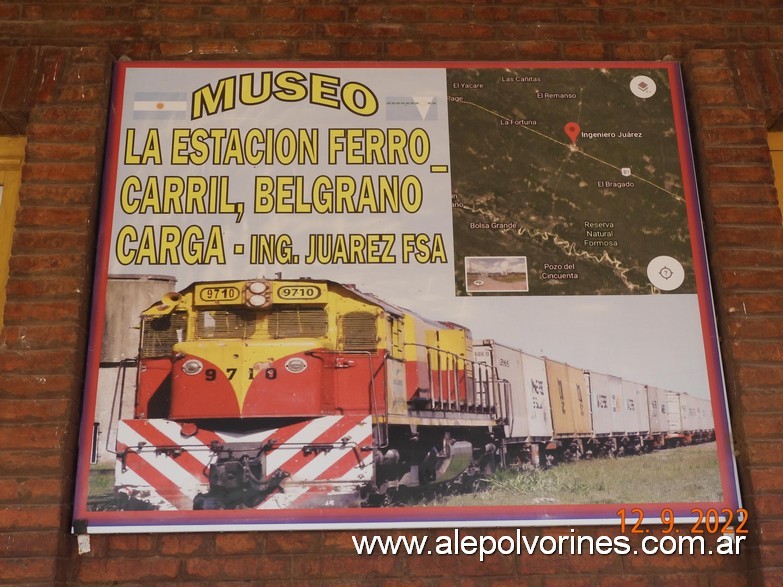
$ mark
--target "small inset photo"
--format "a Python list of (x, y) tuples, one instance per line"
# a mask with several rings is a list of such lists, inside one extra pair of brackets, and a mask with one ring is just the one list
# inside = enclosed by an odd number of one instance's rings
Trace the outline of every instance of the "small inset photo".
[(466, 293), (489, 293), (528, 292), (528, 279), (527, 260), (525, 256), (502, 256), (498, 257), (465, 257)]

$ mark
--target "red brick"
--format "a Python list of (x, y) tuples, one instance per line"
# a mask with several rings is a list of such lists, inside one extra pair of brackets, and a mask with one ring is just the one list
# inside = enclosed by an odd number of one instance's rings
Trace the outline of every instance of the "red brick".
[(37, 141), (55, 142), (72, 144), (98, 140), (100, 134), (94, 125), (83, 124), (79, 125), (42, 121), (31, 122), (27, 128), (28, 144), (33, 144)]
[(58, 399), (62, 397), (70, 397), (75, 390), (76, 385), (73, 376), (67, 375), (45, 373), (40, 368), (38, 374), (30, 375), (23, 375), (16, 373), (4, 373), (0, 380), (0, 396), (7, 398), (27, 398), (31, 401), (46, 399)]
[(411, 41), (407, 42), (391, 42), (386, 44), (386, 53), (390, 58), (401, 59), (414, 59), (423, 56), (425, 52), (425, 48), (423, 44)]
[(321, 532), (272, 532), (266, 538), (266, 543), (265, 552), (272, 554), (292, 554), (315, 553), (319, 552), (323, 537)]
[(609, 58), (608, 47), (601, 43), (575, 43), (566, 43), (563, 49), (563, 57), (567, 59), (586, 59), (603, 60)]
[(582, 575), (570, 575), (572, 576), (562, 575), (564, 576), (552, 577), (544, 577), (542, 585), (545, 587), (593, 587), (593, 577), (586, 577)]
[(703, 151), (706, 160), (713, 164), (753, 164), (762, 163), (769, 166), (771, 161), (769, 148), (765, 143), (760, 143), (754, 146), (737, 147), (717, 146), (707, 146)]
[(783, 365), (777, 364), (770, 364), (768, 365), (741, 365), (738, 369), (739, 378), (743, 381), (747, 382), (755, 387), (774, 387), (783, 386)]
[(8, 352), (0, 354), (0, 373), (22, 374), (23, 373), (38, 374), (42, 373), (42, 366), (45, 366), (45, 372), (49, 373), (66, 371), (75, 364), (76, 350), (51, 350), (29, 351), (22, 352)]
[(332, 42), (323, 40), (306, 40), (297, 42), (297, 55), (301, 57), (331, 57), (336, 51), (335, 46)]
[(225, 533), (215, 535), (215, 549), (218, 554), (248, 554), (261, 552), (265, 539), (265, 535), (256, 533)]
[(61, 105), (39, 106), (32, 111), (35, 116), (31, 122), (37, 122), (53, 123), (58, 122), (66, 125), (95, 124), (102, 126), (106, 115), (106, 106), (84, 105), (74, 104), (76, 105)]
[(652, 587), (655, 583), (654, 577), (647, 575), (622, 575), (603, 575), (599, 576), (597, 585), (600, 587), (625, 587), (632, 585), (635, 587), (643, 587), (647, 586)]
[(63, 162), (76, 161), (89, 161), (93, 166), (97, 158), (97, 152), (96, 145), (88, 143), (84, 144), (71, 144), (53, 143), (31, 142), (27, 149), (26, 160), (28, 162), (52, 160)]
[(81, 255), (56, 254), (50, 253), (49, 254), (39, 255), (27, 254), (14, 256), (9, 264), (10, 270), (15, 272), (17, 276), (27, 275), (31, 276), (37, 273), (42, 273), (50, 275), (61, 273), (71, 273), (85, 270), (88, 266), (89, 261)]
[(720, 226), (715, 231), (714, 237), (717, 243), (722, 246), (738, 245), (749, 246), (755, 246), (763, 243), (766, 246), (777, 246), (783, 244), (783, 230), (777, 227), (740, 227), (734, 226), (730, 227)]
[(718, 164), (714, 165), (710, 162), (705, 169), (711, 181), (718, 182), (735, 183), (750, 183), (771, 184), (774, 182), (774, 178), (771, 167), (767, 165), (740, 164), (736, 165), (722, 165)]
[(58, 162), (41, 162), (31, 161), (24, 164), (22, 181), (32, 181), (66, 183), (92, 182), (96, 181), (98, 177), (95, 163), (90, 163), (72, 162), (68, 163)]
[[(771, 414), (758, 414), (746, 413), (743, 418), (742, 423), (745, 434), (754, 439), (766, 439), (783, 438), (783, 410), (782, 412)], [(777, 472), (778, 476), (781, 477), (781, 487), (783, 487), (783, 469)], [(757, 409), (761, 406), (756, 406)]]
[(764, 207), (758, 206), (732, 207), (722, 206), (713, 208), (713, 217), (718, 224), (738, 224), (761, 225), (773, 225), (777, 226), (781, 225), (781, 211), (779, 207), (765, 206)]
[(6, 427), (0, 430), (0, 445), (12, 450), (17, 449), (27, 449), (31, 450), (46, 449), (56, 449), (61, 446), (64, 437), (67, 432), (64, 425), (42, 424), (36, 425), (17, 425), (12, 428)]
[(696, 112), (696, 118), (704, 127), (717, 126), (733, 126), (737, 127), (744, 126), (764, 126), (764, 121), (761, 113), (747, 110), (742, 108), (710, 107), (712, 108), (700, 107)]
[(297, 20), (300, 15), (300, 9), (295, 6), (286, 6), (280, 5), (278, 6), (264, 6), (262, 9), (262, 13), (264, 17), (264, 20), (281, 20), (286, 21)]
[(6, 325), (22, 322), (34, 327), (36, 323), (54, 323), (62, 321), (74, 322), (80, 317), (84, 302), (75, 300), (69, 301), (60, 301), (56, 303), (46, 302), (39, 302), (35, 299), (31, 301), (23, 300), (18, 301), (14, 300), (8, 302), (6, 306)]
[[(96, 63), (86, 63), (83, 61), (79, 61), (70, 64), (65, 71), (64, 84), (64, 89), (77, 89), (94, 88), (100, 91), (108, 98), (109, 85), (107, 76), (111, 71), (107, 64), (102, 62)], [(61, 93), (58, 96), (58, 103), (65, 105), (71, 100), (65, 94)], [(91, 100), (95, 104), (102, 104), (103, 99)], [(76, 102), (85, 102), (81, 99)]]
[(557, 10), (561, 20), (567, 22), (594, 23), (598, 21), (599, 17), (599, 11), (595, 9), (585, 8), (562, 8)]
[(468, 7), (454, 6), (433, 6), (427, 8), (427, 14), (432, 21), (463, 21), (468, 19), (469, 11)]
[[(206, 579), (235, 580), (251, 577), (255, 580), (290, 579), (292, 571), (292, 558), (287, 555), (270, 555), (260, 556), (256, 553), (255, 555), (237, 556), (225, 556), (217, 558), (203, 556), (185, 559), (183, 563), (186, 576), (193, 579)], [(301, 567), (298, 571), (297, 576), (301, 576)]]
[(521, 41), (516, 44), (520, 59), (542, 59), (555, 58), (559, 56), (559, 46), (557, 43), (548, 41)]
[(213, 6), (209, 6), (202, 9), (201, 14), (214, 18), (224, 20), (235, 20), (248, 21), (253, 15), (253, 9), (248, 6), (224, 6), (217, 5)]
[(456, 38), (468, 40), (482, 38), (486, 39), (494, 37), (495, 31), (494, 27), (487, 25), (476, 25), (468, 23), (426, 23), (415, 26), (418, 34), (426, 38), (430, 38), (451, 39)]
[(778, 494), (773, 494), (765, 495), (755, 495), (753, 498), (754, 506), (754, 512), (756, 512), (756, 516), (761, 516), (778, 517), (783, 516), (783, 498)]
[(244, 24), (237, 24), (225, 25), (229, 38), (242, 38), (279, 40), (281, 38), (296, 39), (312, 39), (315, 35), (315, 25), (304, 23), (275, 23), (266, 25)]
[(256, 41), (246, 41), (244, 44), (245, 48), (260, 58), (281, 58), (291, 56), (293, 51), (293, 42), (284, 40), (260, 40)]
[(342, 21), (345, 17), (345, 10), (342, 6), (332, 5), (319, 6), (306, 6), (302, 8), (304, 21), (314, 21), (318, 22), (331, 21)]
[(159, 584), (175, 578), (179, 572), (180, 563), (179, 559), (147, 556), (143, 558), (99, 559), (84, 558), (81, 562), (78, 579), (81, 584), (87, 585), (95, 583), (102, 584), (115, 581), (120, 577), (124, 582), (133, 581), (153, 581)]
[(41, 184), (27, 183), (22, 190), (22, 196), (26, 204), (33, 205), (65, 205), (69, 206), (74, 205), (88, 205), (93, 203), (96, 199), (97, 187), (93, 185), (85, 185), (83, 184), (71, 185)]
[[(363, 558), (361, 566), (355, 564), (357, 554), (322, 554), (315, 556), (293, 557), (293, 564), (298, 577), (325, 580), (331, 580), (341, 578), (360, 578), (369, 576), (378, 577), (392, 577), (400, 574), (395, 556), (376, 556)], [(454, 572), (454, 562), (450, 563), (451, 573), (446, 571), (431, 573), (433, 569), (441, 566), (441, 559), (448, 561), (448, 557), (434, 557), (423, 556), (409, 558), (408, 567), (413, 576), (448, 575)], [(461, 557), (460, 566), (461, 574), (466, 575), (475, 574), (463, 566), (465, 557)], [(421, 565), (422, 562), (429, 565)]]
[(664, 23), (672, 20), (672, 13), (667, 9), (662, 9), (631, 6), (625, 7), (614, 7), (608, 6), (601, 12), (601, 22), (608, 24), (628, 24), (635, 25), (639, 23), (651, 24), (656, 23)]
[(38, 477), (31, 479), (18, 478), (10, 479), (0, 479), (0, 501), (13, 503), (38, 504), (54, 503), (58, 502), (62, 499), (63, 487), (63, 480), (59, 478), (45, 478)]
[(383, 18), (384, 21), (392, 23), (412, 23), (424, 21), (427, 17), (426, 7), (396, 3), (389, 6)]
[(232, 41), (205, 41), (205, 42), (196, 42), (196, 52), (200, 55), (235, 55), (241, 52), (237, 44)]
[[(37, 68), (39, 65), (40, 54), (37, 48), (26, 47), (18, 50), (13, 61), (13, 69), (9, 76), (10, 80), (27, 80), (34, 78), (38, 75)], [(30, 100), (31, 86), (29, 83), (10, 83), (7, 88), (3, 97), (3, 108), (13, 111), (19, 110), (24, 111), (29, 111), (31, 106)]]
[[(760, 561), (762, 565), (770, 568), (783, 567), (783, 549), (778, 545), (771, 546), (762, 546), (759, 548), (760, 554)], [(778, 575), (778, 579), (781, 579), (780, 575)]]
[[(196, 3), (182, 4), (169, 3), (169, 5), (161, 8), (160, 13), (162, 20), (173, 22), (178, 22), (195, 19), (198, 15), (201, 9)], [(207, 14), (209, 11), (213, 7), (207, 7)]]
[(383, 43), (378, 41), (354, 41), (340, 44), (339, 49), (342, 57), (350, 59), (374, 59), (379, 57), (383, 50)]
[(519, 23), (538, 23), (545, 22), (552, 23), (557, 21), (558, 15), (557, 11), (554, 9), (542, 8), (537, 8), (524, 6), (517, 8), (515, 20)]
[(7, 581), (13, 581), (18, 585), (22, 584), (29, 585), (34, 581), (42, 581), (47, 580), (54, 581), (56, 570), (56, 559), (52, 558), (30, 557), (26, 557), (22, 559), (0, 559), (0, 580)]
[(29, 300), (47, 301), (49, 299), (60, 299), (67, 298), (72, 299), (76, 297), (81, 299), (85, 284), (83, 279), (72, 277), (62, 277), (50, 278), (38, 277), (34, 279), (17, 279), (11, 275), (7, 288), (9, 298), (16, 296)]
[(54, 529), (59, 528), (62, 513), (60, 506), (56, 505), (26, 506), (12, 505), (14, 506), (0, 506), (0, 518), (3, 528), (7, 530), (33, 530)]
[(783, 317), (768, 317), (760, 318), (739, 318), (730, 320), (728, 332), (735, 338), (758, 339), (783, 338)]
[(721, 185), (711, 186), (704, 192), (703, 196), (716, 203), (720, 203), (727, 204), (731, 203), (754, 204), (770, 204), (777, 205), (777, 194), (772, 184), (755, 186), (737, 185)]
[[(769, 468), (757, 469), (755, 468), (750, 470), (750, 479), (754, 493), (770, 493), (783, 494), (783, 469), (779, 468)], [(777, 496), (783, 500), (783, 495)], [(783, 419), (783, 416), (779, 416), (779, 419)]]
[(148, 553), (154, 550), (156, 545), (155, 537), (148, 534), (124, 534), (109, 536), (107, 546), (109, 552), (116, 553)]
[(164, 42), (160, 43), (159, 49), (162, 56), (167, 57), (177, 57), (188, 56), (194, 53), (194, 44), (191, 42), (186, 41), (182, 42), (176, 42), (172, 43), (168, 42)]
[(58, 541), (58, 537), (56, 533), (43, 531), (29, 531), (27, 532), (11, 532), (4, 534), (4, 546), (3, 551), (5, 555), (11, 558), (26, 556), (42, 556), (55, 557), (57, 553)]
[(3, 409), (0, 413), (0, 422), (14, 423), (23, 422), (28, 423), (51, 422), (62, 422), (64, 417), (71, 413), (72, 404), (69, 400), (61, 399), (55, 399), (51, 400), (45, 399), (33, 399), (15, 400), (3, 399)]
[(9, 450), (0, 452), (0, 469), (4, 474), (15, 475), (38, 475), (43, 476), (52, 474), (52, 471), (61, 471), (65, 465), (65, 460), (61, 450), (52, 454), (39, 451), (13, 451)]
[[(509, 6), (475, 6), (473, 9), (473, 13), (477, 21), (499, 22), (498, 23), (510, 20), (515, 13), (513, 8)], [(556, 18), (553, 10), (552, 12), (553, 19)]]
[(210, 541), (209, 537), (202, 534), (178, 534), (166, 534), (159, 538), (158, 552), (163, 555), (170, 555), (185, 556), (207, 551)]
[(783, 288), (783, 270), (765, 269), (754, 269), (746, 270), (735, 268), (730, 268), (721, 272), (721, 279), (723, 287), (734, 289), (750, 289), (754, 290), (765, 289), (774, 289)]

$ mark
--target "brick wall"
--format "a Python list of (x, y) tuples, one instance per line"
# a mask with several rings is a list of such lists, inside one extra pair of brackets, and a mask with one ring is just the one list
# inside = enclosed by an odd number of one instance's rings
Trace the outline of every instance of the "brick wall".
[[(456, 0), (446, 3), (211, 0), (42, 2), (5, 0), (0, 6), (0, 134), (24, 133), (29, 138), (10, 271), (4, 331), (0, 335), (0, 584), (144, 584), (211, 585), (281, 582), (323, 584), (509, 584), (539, 587), (561, 585), (783, 585), (783, 233), (766, 143), (766, 130), (783, 113), (783, 26), (783, 9), (776, 0), (691, 1), (661, 0), (605, 2), (558, 0), (535, 2)], [(752, 544), (740, 558), (649, 557), (497, 558), (483, 565), (473, 558), (355, 557), (348, 532), (323, 532), (92, 536), (92, 553), (78, 557), (69, 526), (78, 423), (111, 62), (124, 53), (135, 59), (522, 59), (657, 59), (669, 56), (683, 61), (706, 230), (743, 492), (751, 514)], [(475, 529), (468, 534), (499, 533), (496, 529)]]

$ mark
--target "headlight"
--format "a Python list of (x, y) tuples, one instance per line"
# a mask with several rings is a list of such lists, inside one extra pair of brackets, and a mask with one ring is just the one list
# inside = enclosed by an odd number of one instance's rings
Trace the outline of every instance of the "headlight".
[(189, 375), (195, 375), (201, 372), (203, 368), (203, 364), (199, 360), (195, 359), (190, 359), (185, 362), (182, 366), (183, 372)]
[(266, 299), (263, 295), (259, 294), (254, 294), (256, 295), (251, 295), (248, 299), (248, 304), (254, 307), (258, 307), (262, 306), (266, 303)]
[(248, 288), (253, 294), (262, 294), (267, 291), (267, 286), (264, 282), (258, 281), (254, 281), (249, 283)]
[(284, 365), (286, 370), (293, 374), (301, 373), (306, 370), (307, 366), (307, 362), (303, 359), (298, 357), (294, 357), (287, 360)]

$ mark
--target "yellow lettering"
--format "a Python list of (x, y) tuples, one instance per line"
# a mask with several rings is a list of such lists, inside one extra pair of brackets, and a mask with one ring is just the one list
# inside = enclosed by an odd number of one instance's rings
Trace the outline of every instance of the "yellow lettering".
[(285, 71), (278, 74), (275, 78), (275, 83), (278, 89), (273, 92), (274, 96), (279, 100), (289, 102), (301, 101), (306, 98), (308, 92), (303, 83), (306, 78), (303, 74), (297, 71)]
[(120, 199), (121, 209), (127, 214), (132, 214), (138, 211), (139, 205), (139, 199), (137, 198), (131, 199), (131, 192), (138, 193), (142, 188), (141, 180), (135, 176), (130, 176), (124, 180), (120, 190)]
[(341, 103), (337, 100), (340, 78), (321, 74), (311, 74), (310, 87), (311, 94), (310, 99), (311, 103), (320, 105), (332, 108), (339, 109)]

